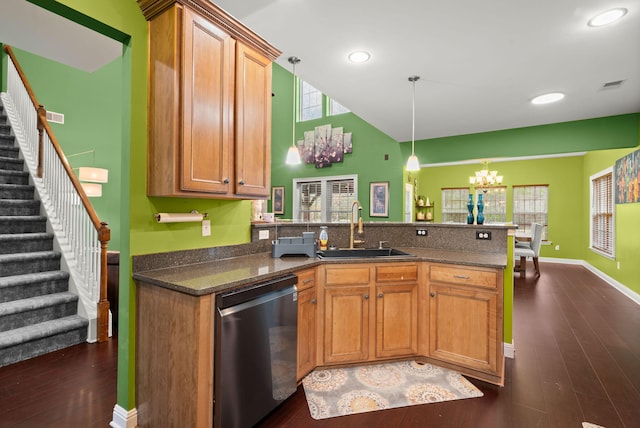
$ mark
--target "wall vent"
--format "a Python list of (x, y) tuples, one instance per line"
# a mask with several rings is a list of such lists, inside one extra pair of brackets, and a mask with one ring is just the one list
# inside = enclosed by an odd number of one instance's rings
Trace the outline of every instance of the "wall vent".
[(64, 124), (64, 114), (50, 111), (46, 111), (46, 117), (49, 122), (60, 124)]
[(601, 89), (615, 89), (620, 87), (624, 81), (625, 80), (619, 80), (615, 81), (612, 81), (604, 83)]

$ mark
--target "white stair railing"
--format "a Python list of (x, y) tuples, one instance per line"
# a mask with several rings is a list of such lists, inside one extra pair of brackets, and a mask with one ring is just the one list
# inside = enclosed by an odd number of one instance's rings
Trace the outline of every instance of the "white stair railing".
[(2, 93), (2, 99), (17, 140), (58, 243), (71, 277), (71, 283), (80, 298), (81, 304), (81, 314), (90, 320), (89, 333), (89, 341), (103, 341), (108, 339), (108, 316), (109, 306), (106, 297), (106, 251), (110, 233), (106, 223), (100, 222), (84, 191), (57, 142), (48, 124), (45, 111), (38, 103), (11, 51), (10, 47), (5, 46), (5, 50), (9, 55), (7, 79), (7, 93)]

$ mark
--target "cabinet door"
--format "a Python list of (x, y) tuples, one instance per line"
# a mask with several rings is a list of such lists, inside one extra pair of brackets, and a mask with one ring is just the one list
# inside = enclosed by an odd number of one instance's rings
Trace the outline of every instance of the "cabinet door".
[(298, 339), (297, 362), (297, 380), (299, 381), (316, 367), (316, 327), (317, 311), (316, 288), (312, 287), (298, 292)]
[(402, 284), (400, 285), (385, 285), (376, 287), (376, 357), (391, 357), (417, 354), (418, 332), (418, 284)]
[(185, 7), (184, 12), (183, 82), (182, 89), (183, 122), (181, 172), (181, 189), (185, 191), (195, 191), (217, 193), (228, 193), (231, 189), (230, 184), (233, 179), (231, 171), (231, 149), (233, 145), (233, 131), (232, 127), (234, 98), (234, 51), (235, 41), (226, 33), (201, 16)]
[(271, 139), (271, 83), (272, 67), (269, 59), (238, 41), (236, 57), (236, 104), (235, 117), (236, 125), (235, 130), (236, 156), (235, 163), (236, 167), (235, 192), (240, 195), (269, 197), (270, 185)]
[(325, 288), (324, 321), (324, 364), (337, 363), (357, 362), (367, 360), (369, 343), (369, 286), (365, 287), (345, 287)]
[(430, 356), (444, 361), (462, 365), (469, 368), (495, 374), (498, 368), (497, 345), (497, 294), (486, 291), (440, 285), (432, 283), (430, 287)]

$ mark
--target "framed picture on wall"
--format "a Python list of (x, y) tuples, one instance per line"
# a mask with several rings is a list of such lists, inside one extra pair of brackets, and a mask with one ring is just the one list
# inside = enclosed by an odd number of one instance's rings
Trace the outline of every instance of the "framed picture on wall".
[(285, 187), (272, 187), (272, 210), (274, 214), (284, 214), (284, 203)]
[(370, 182), (370, 217), (388, 217), (389, 199), (389, 182)]

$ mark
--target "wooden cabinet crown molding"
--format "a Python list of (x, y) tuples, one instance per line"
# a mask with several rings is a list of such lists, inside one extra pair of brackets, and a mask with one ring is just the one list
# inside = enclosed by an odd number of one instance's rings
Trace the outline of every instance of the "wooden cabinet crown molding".
[(218, 6), (206, 0), (136, 0), (146, 20), (150, 20), (168, 8), (177, 3), (188, 7), (196, 11), (215, 24), (229, 33), (235, 39), (241, 41), (247, 45), (260, 52), (272, 61), (274, 61), (283, 53), (274, 47)]

